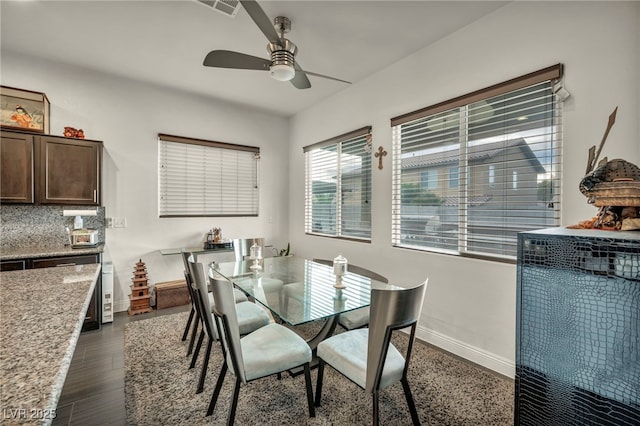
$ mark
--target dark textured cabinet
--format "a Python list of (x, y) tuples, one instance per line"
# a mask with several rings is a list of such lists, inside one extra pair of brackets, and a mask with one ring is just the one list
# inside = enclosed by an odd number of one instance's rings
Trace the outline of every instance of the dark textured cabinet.
[(0, 158), (2, 174), (2, 182), (0, 192), (0, 203), (24, 203), (74, 205), (101, 205), (101, 182), (102, 142), (45, 135), (39, 135), (17, 132), (2, 131), (0, 140), (2, 149)]
[(515, 407), (515, 424), (537, 426), (640, 425), (640, 233), (553, 228), (545, 230), (523, 233), (518, 235), (518, 258)]
[(0, 139), (0, 201), (6, 203), (34, 203), (34, 139), (32, 135), (26, 134), (2, 131)]
[(38, 199), (41, 204), (100, 205), (100, 179), (102, 144), (98, 142), (81, 140), (50, 136), (39, 137), (39, 188)]
[[(98, 253), (94, 254), (89, 254), (73, 256), (64, 256), (44, 258), (5, 260), (0, 263), (0, 267), (1, 271), (6, 271), (30, 269), (79, 265), (101, 263), (101, 254)], [(100, 273), (88, 308), (86, 313), (85, 320), (83, 324), (82, 331), (94, 330), (99, 328), (101, 323), (100, 312), (100, 303), (102, 291), (101, 288), (102, 284), (101, 275)]]

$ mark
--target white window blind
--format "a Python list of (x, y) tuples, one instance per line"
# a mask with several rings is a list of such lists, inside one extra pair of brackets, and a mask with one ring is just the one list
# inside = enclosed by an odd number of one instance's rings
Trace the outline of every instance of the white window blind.
[(209, 216), (258, 216), (258, 178), (259, 148), (254, 147), (180, 137), (161, 134), (157, 137), (159, 141), (159, 217)]
[(371, 130), (369, 126), (343, 135), (305, 147), (305, 232), (318, 235), (366, 240), (370, 240), (371, 232), (371, 145), (367, 138)]
[(446, 102), (392, 119), (393, 147), (393, 180), (392, 243), (396, 246), (510, 260), (516, 259), (517, 232), (556, 226), (560, 224), (561, 104), (554, 94), (553, 86), (563, 76), (560, 64)]

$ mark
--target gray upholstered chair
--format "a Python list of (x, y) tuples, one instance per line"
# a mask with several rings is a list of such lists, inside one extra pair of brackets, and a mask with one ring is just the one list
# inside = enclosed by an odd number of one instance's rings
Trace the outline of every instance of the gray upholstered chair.
[(262, 252), (263, 258), (265, 254), (264, 251), (264, 238), (260, 237), (253, 238), (235, 239), (234, 238), (233, 243), (234, 252), (236, 261), (240, 261), (244, 260), (250, 256), (250, 250), (251, 246), (255, 243), (262, 248)]
[[(198, 327), (202, 322), (202, 317), (200, 313), (200, 305), (197, 299), (197, 289), (191, 277), (189, 269), (189, 257), (194, 256), (192, 252), (183, 250), (181, 253), (184, 265), (184, 273), (185, 279), (189, 293), (191, 304), (191, 310), (181, 340), (184, 341), (187, 339), (190, 327), (192, 328), (187, 351), (187, 356), (192, 354), (196, 337), (198, 333)], [(204, 335), (204, 329), (200, 335), (198, 350), (193, 354), (192, 358), (191, 369), (195, 364)], [(235, 289), (236, 303), (249, 300), (242, 291)], [(208, 293), (210, 303), (213, 304), (213, 298), (211, 293)]]
[[(291, 330), (279, 324), (272, 323), (253, 332), (241, 338), (238, 329), (238, 315), (237, 306), (233, 301), (232, 284), (221, 276), (209, 277), (215, 301), (214, 312), (218, 326), (221, 331), (223, 348), (225, 353), (225, 360), (223, 364), (206, 415), (212, 415), (228, 368), (235, 377), (234, 391), (228, 417), (228, 425), (233, 425), (241, 385), (262, 378), (283, 372), (303, 365), (305, 378), (308, 409), (310, 417), (315, 417), (315, 412), (309, 364), (312, 358), (312, 353), (311, 349), (304, 339)], [(268, 394), (263, 394), (262, 399), (270, 398)], [(260, 403), (255, 399), (252, 403)]]
[[(357, 329), (368, 326), (369, 320), (369, 307), (364, 307), (344, 313), (339, 316), (338, 323), (347, 330)], [(347, 270), (354, 273), (385, 283), (389, 283), (387, 278), (372, 271), (355, 265), (349, 264)], [(324, 259), (313, 259), (314, 262), (330, 266), (333, 266), (333, 261)]]
[[(215, 306), (210, 303), (209, 296), (207, 275), (202, 264), (194, 261), (193, 257), (189, 257), (189, 268), (191, 276), (197, 288), (197, 295), (202, 315), (203, 327), (208, 337), (208, 343), (197, 389), (197, 393), (202, 392), (206, 375), (213, 342), (219, 339), (219, 334), (212, 313)], [(270, 319), (265, 310), (256, 304), (246, 301), (236, 303), (235, 294), (232, 288), (231, 295), (233, 304), (237, 306), (238, 317), (237, 326), (237, 332), (240, 334), (247, 334), (270, 323)], [(201, 345), (203, 334), (202, 333), (198, 345), (198, 351)], [(195, 365), (193, 361), (191, 368)]]
[[(320, 407), (323, 377), (325, 365), (329, 364), (336, 370), (373, 396), (373, 425), (379, 425), (379, 392), (399, 381), (403, 387), (413, 424), (420, 425), (415, 405), (407, 379), (407, 373), (418, 320), (420, 316), (428, 281), (413, 288), (401, 288), (392, 286), (373, 288), (371, 292), (370, 321), (369, 328), (356, 329), (332, 336), (318, 344), (317, 351), (319, 361), (315, 405)], [(410, 327), (407, 350), (404, 356), (391, 342), (392, 332)]]
[[(235, 239), (234, 238), (233, 243), (236, 261), (248, 260), (250, 253), (250, 248), (255, 243), (262, 248), (262, 256), (265, 257), (264, 242), (264, 238), (260, 237), (255, 238)], [(265, 293), (265, 294), (270, 293), (274, 295), (278, 303), (278, 308), (282, 309), (284, 296), (282, 291), (284, 285), (283, 281), (276, 278), (262, 277), (261, 280), (261, 286)], [(250, 288), (252, 279), (247, 278), (247, 284)], [(236, 284), (242, 287), (242, 280), (237, 280)]]

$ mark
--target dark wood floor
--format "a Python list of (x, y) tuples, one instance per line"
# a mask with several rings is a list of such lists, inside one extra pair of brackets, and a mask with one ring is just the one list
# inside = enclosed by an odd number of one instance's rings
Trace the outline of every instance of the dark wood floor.
[(190, 305), (185, 305), (130, 317), (126, 312), (116, 313), (112, 324), (103, 324), (100, 330), (85, 332), (80, 335), (58, 405), (53, 425), (124, 425), (126, 420), (124, 386), (124, 328), (127, 323), (160, 315), (172, 314), (190, 309)]

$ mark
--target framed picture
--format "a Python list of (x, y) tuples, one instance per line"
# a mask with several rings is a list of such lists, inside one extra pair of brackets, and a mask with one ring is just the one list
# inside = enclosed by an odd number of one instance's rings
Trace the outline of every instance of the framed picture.
[(46, 95), (43, 93), (20, 89), (4, 86), (0, 86), (0, 126), (6, 128), (26, 130), (48, 134), (49, 132), (49, 101)]

